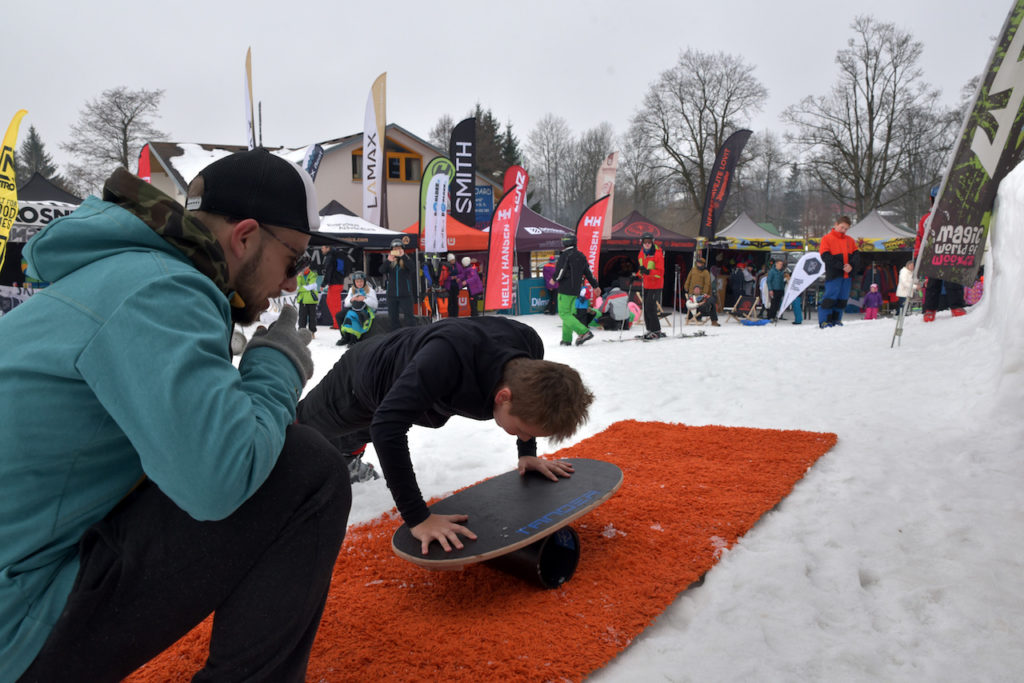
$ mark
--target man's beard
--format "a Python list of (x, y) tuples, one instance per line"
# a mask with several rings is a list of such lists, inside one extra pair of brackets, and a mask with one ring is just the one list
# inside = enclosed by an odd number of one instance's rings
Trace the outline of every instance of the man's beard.
[(263, 310), (264, 297), (256, 295), (257, 287), (258, 271), (262, 262), (263, 243), (253, 258), (241, 265), (236, 281), (236, 291), (244, 303), (244, 308), (231, 307), (231, 318), (234, 323), (242, 325), (250, 325), (257, 321)]

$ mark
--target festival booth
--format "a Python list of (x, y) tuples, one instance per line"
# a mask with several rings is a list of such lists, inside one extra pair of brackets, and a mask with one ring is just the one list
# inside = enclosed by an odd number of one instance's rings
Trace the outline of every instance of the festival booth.
[(22, 269), (22, 252), (26, 242), (52, 220), (74, 212), (82, 200), (58, 187), (37, 172), (29, 180), (18, 189), (18, 214), (10, 230), (8, 242), (5, 248), (3, 266), (0, 270), (0, 285), (3, 289), (0, 295), (6, 302), (0, 309), (7, 311), (29, 295), (19, 286), (25, 281), (25, 275)]
[(899, 269), (908, 261), (912, 259), (913, 249), (916, 234), (897, 226), (886, 219), (875, 209), (847, 231), (847, 235), (854, 239), (861, 254), (861, 265), (863, 271), (855, 274), (851, 294), (851, 300), (859, 300), (868, 292), (871, 283), (877, 284), (884, 301), (888, 304), (896, 302), (895, 290), (898, 280)]
[[(449, 214), (445, 215), (445, 228), (448, 251), (452, 253), (459, 252), (463, 256), (469, 256), (477, 259), (481, 263), (486, 263), (486, 258), (489, 240), (489, 234), (468, 226), (454, 218)], [(469, 301), (467, 291), (461, 290), (459, 298), (459, 304), (460, 316), (469, 316)], [(404, 229), (404, 233), (417, 236), (420, 234), (420, 225), (418, 221)], [(438, 308), (446, 315), (447, 303), (446, 299), (442, 298), (437, 301)], [(417, 267), (419, 271), (419, 251), (416, 252)], [(437, 256), (442, 259), (447, 258), (444, 253)], [(479, 272), (483, 278), (483, 271)]]
[(728, 291), (727, 280), (730, 273), (739, 264), (752, 265), (755, 272), (763, 265), (767, 265), (774, 255), (784, 259), (786, 252), (796, 253), (805, 251), (805, 240), (785, 238), (756, 222), (745, 213), (741, 213), (732, 223), (717, 232), (714, 238), (709, 240), (702, 238), (700, 248), (708, 254), (708, 264), (713, 276), (718, 281), (719, 302), (722, 307), (731, 306), (731, 302), (739, 296), (739, 291)]
[(623, 278), (629, 279), (637, 268), (637, 256), (641, 247), (641, 236), (646, 232), (651, 233), (655, 241), (665, 252), (665, 285), (662, 296), (671, 300), (674, 289), (674, 266), (680, 265), (680, 278), (685, 278), (689, 270), (697, 242), (695, 238), (676, 233), (655, 223), (635, 210), (622, 220), (612, 226), (610, 236), (602, 241), (600, 273), (596, 274), (602, 287), (606, 287)]

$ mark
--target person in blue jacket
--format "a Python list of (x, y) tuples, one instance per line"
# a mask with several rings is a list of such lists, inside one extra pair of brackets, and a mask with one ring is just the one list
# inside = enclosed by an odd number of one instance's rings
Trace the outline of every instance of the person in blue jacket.
[(294, 290), (311, 231), (319, 222), (313, 185), (305, 170), (261, 148), (226, 156), (205, 167), (188, 187), (186, 207), (121, 168), (105, 182), (102, 200), (90, 196), (74, 213), (50, 223), (25, 246), (30, 273), (53, 283), (0, 320), (0, 384), (17, 400), (5, 405), (0, 434), (0, 681), (114, 681), (123, 679), (214, 612), (214, 623), (207, 662), (194, 681), (229, 676), (238, 680), (303, 681), (337, 554), (345, 534), (351, 497), (347, 470), (336, 449), (312, 429), (293, 425), (297, 401), (312, 372), (308, 330), (297, 330), (295, 308), (285, 308), (277, 322), (250, 340), (235, 367), (230, 350), (233, 322), (251, 324), (282, 289)]

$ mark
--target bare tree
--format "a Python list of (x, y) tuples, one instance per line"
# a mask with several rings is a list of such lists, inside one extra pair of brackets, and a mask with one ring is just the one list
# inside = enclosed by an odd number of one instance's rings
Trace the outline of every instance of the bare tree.
[(779, 135), (771, 131), (766, 130), (752, 137), (745, 147), (743, 155), (746, 159), (743, 174), (738, 177), (736, 202), (730, 201), (726, 208), (732, 208), (737, 216), (743, 210), (756, 221), (766, 221), (778, 224), (782, 221), (785, 212), (784, 201), (784, 187), (793, 161)]
[(634, 209), (644, 214), (648, 214), (665, 203), (664, 190), (666, 185), (664, 176), (657, 171), (658, 162), (654, 143), (646, 138), (642, 129), (635, 124), (620, 139), (619, 145), (620, 151), (615, 204), (616, 219), (623, 217)]
[(567, 160), (574, 141), (566, 120), (549, 113), (540, 119), (528, 136), (526, 150), (526, 164), (531, 176), (531, 185), (534, 187), (539, 205), (546, 215), (554, 219), (566, 201), (568, 174), (569, 170)]
[(62, 149), (78, 158), (78, 163), (69, 165), (68, 178), (83, 192), (99, 190), (108, 175), (119, 166), (131, 171), (143, 146), (147, 141), (163, 139), (167, 135), (155, 128), (152, 121), (157, 115), (164, 90), (132, 90), (122, 87), (106, 90), (97, 98), (88, 102), (80, 112), (78, 122), (72, 126), (70, 142), (61, 145)]
[(742, 126), (749, 115), (761, 109), (767, 96), (767, 90), (753, 74), (754, 68), (737, 57), (723, 53), (708, 53), (686, 50), (674, 67), (664, 72), (650, 88), (633, 122), (639, 133), (655, 151), (660, 171), (697, 213), (701, 211), (709, 174), (718, 150), (730, 133)]
[(803, 155), (804, 167), (810, 177), (820, 183), (841, 206), (851, 209), (861, 218), (872, 210), (898, 201), (912, 191), (919, 180), (909, 178), (915, 173), (908, 166), (916, 137), (925, 139), (922, 144), (934, 150), (943, 144), (941, 132), (919, 127), (944, 118), (937, 101), (940, 93), (924, 82), (918, 63), (923, 47), (910, 34), (889, 23), (882, 23), (869, 16), (859, 16), (851, 24), (854, 35), (837, 54), (836, 61), (840, 68), (839, 78), (827, 95), (806, 98), (783, 113), (783, 119), (796, 128), (791, 138)]
[(565, 200), (558, 214), (558, 220), (566, 225), (572, 226), (584, 210), (596, 199), (595, 194), (596, 176), (601, 164), (605, 158), (614, 148), (615, 137), (611, 124), (604, 122), (580, 135), (571, 146), (567, 163), (567, 170), (565, 188)]
[(434, 147), (447, 153), (449, 146), (452, 131), (455, 125), (453, 118), (450, 114), (444, 114), (439, 118), (437, 122), (428, 134), (428, 140)]

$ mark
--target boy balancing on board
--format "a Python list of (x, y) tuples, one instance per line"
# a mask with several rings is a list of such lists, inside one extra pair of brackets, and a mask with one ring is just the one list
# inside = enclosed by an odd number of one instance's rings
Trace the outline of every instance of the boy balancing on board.
[(315, 428), (334, 443), (350, 443), (355, 433), (365, 442), (372, 441), (398, 510), (426, 555), (430, 542), (437, 541), (446, 551), (463, 546), (459, 536), (475, 539), (464, 515), (435, 515), (430, 512), (418, 488), (406, 437), (413, 424), (439, 429), (454, 415), (495, 422), (509, 434), (516, 436), (519, 472), (536, 471), (553, 480), (571, 476), (573, 469), (569, 463), (537, 459), (536, 437), (550, 437), (557, 442), (572, 435), (586, 421), (593, 396), (574, 369), (564, 364), (543, 360), (543, 343), (535, 331), (527, 325), (498, 316), (443, 320), (428, 326), (405, 328), (350, 348), (318, 385), (297, 405), (298, 422)]

